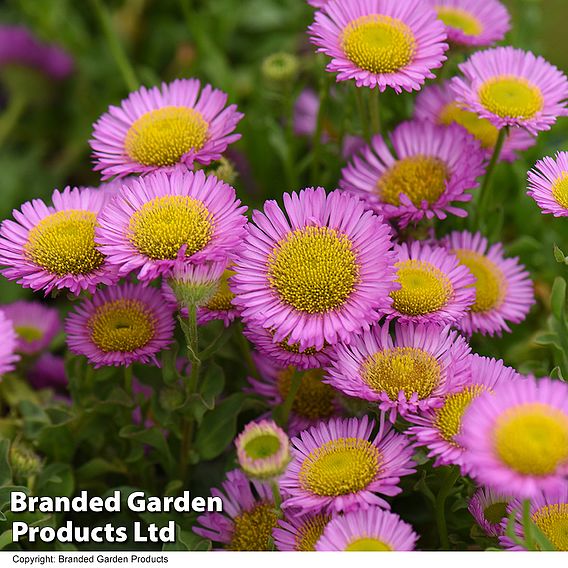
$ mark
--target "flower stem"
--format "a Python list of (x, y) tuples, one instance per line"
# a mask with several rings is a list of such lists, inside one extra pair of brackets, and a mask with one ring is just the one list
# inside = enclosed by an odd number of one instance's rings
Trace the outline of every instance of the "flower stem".
[(302, 374), (295, 368), (291, 378), (290, 388), (282, 405), (281, 406), (281, 410), (280, 417), (281, 426), (284, 426), (288, 423), (289, 417), (293, 404), (302, 381)]
[(377, 88), (371, 90), (369, 97), (369, 110), (371, 126), (371, 136), (378, 135), (381, 133), (380, 106), (380, 92), (377, 86)]
[(250, 345), (247, 339), (243, 333), (243, 328), (239, 321), (236, 325), (237, 335), (240, 351), (245, 361), (247, 367), (252, 377), (258, 380), (260, 376), (251, 354), (251, 350)]
[(8, 104), (4, 112), (0, 118), (0, 148), (10, 135), (18, 124), (19, 120), (27, 106), (27, 100), (23, 95), (10, 96)]
[(360, 88), (355, 87), (355, 96), (356, 104), (358, 111), (365, 140), (370, 142), (371, 138), (371, 134), (367, 117), (367, 114), (365, 110), (365, 105), (364, 105), (362, 92)]
[(449, 545), (445, 509), (446, 501), (460, 474), (458, 467), (452, 466), (447, 472), (436, 498), (436, 519), (438, 530), (441, 550), (449, 550)]
[(124, 367), (124, 386), (126, 393), (130, 396), (132, 396), (133, 392), (132, 391), (133, 371), (132, 366), (128, 366)]
[(281, 508), (282, 500), (278, 484), (276, 480), (271, 480), (270, 483), (271, 488), (274, 502), (274, 507), (280, 519), (283, 517)]
[(535, 544), (533, 537), (532, 525), (530, 513), (530, 500), (526, 499), (523, 502), (523, 512), (522, 516), (523, 526), (523, 530), (525, 545), (526, 550), (530, 551), (534, 551), (538, 550)]
[(313, 184), (317, 186), (318, 182), (321, 153), (321, 141), (323, 133), (324, 122), (325, 114), (327, 110), (327, 102), (329, 94), (329, 87), (328, 83), (327, 72), (325, 72), (320, 79), (319, 100), (319, 105), (317, 117), (316, 126), (312, 143), (312, 156), (311, 179)]

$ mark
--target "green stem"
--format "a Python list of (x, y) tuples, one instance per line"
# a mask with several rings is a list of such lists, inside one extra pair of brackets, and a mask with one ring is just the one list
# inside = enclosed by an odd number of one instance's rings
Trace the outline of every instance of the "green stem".
[(135, 72), (127, 56), (123, 46), (113, 25), (109, 11), (102, 0), (91, 0), (91, 3), (98, 18), (109, 48), (122, 75), (124, 81), (127, 87), (130, 91), (134, 91), (138, 89), (140, 85)]
[(438, 530), (441, 550), (449, 550), (449, 544), (445, 510), (446, 500), (460, 475), (460, 472), (458, 468), (454, 466), (449, 469), (444, 479), (436, 498), (436, 519)]
[(270, 484), (271, 488), (274, 502), (274, 506), (277, 512), (279, 517), (282, 518), (282, 513), (281, 506), (282, 500), (280, 490), (277, 481), (271, 479)]
[(311, 180), (314, 185), (318, 185), (319, 171), (321, 156), (321, 141), (323, 133), (324, 122), (325, 114), (327, 109), (328, 91), (327, 71), (320, 79), (319, 101), (319, 105), (315, 130), (312, 143), (312, 157)]
[(371, 135), (373, 136), (381, 133), (380, 106), (380, 93), (378, 87), (370, 90), (369, 98), (369, 110), (371, 125)]
[(0, 148), (17, 125), (27, 105), (27, 99), (23, 96), (17, 95), (15, 96), (11, 96), (9, 100), (8, 105), (0, 118)]
[(364, 136), (365, 139), (370, 142), (371, 136), (370, 130), (364, 103), (363, 98), (362, 89), (358, 88), (355, 88), (355, 96), (356, 104)]
[(280, 416), (281, 426), (285, 426), (288, 422), (289, 417), (293, 404), (302, 381), (302, 373), (295, 368), (291, 378), (290, 388), (283, 403), (281, 407), (281, 412)]
[(525, 546), (526, 550), (531, 551), (537, 551), (533, 537), (532, 524), (530, 513), (530, 500), (526, 499), (523, 502), (523, 512), (522, 516), (523, 522), (523, 531), (525, 542)]
[(128, 395), (132, 396), (133, 392), (132, 391), (133, 371), (132, 366), (128, 366), (124, 367), (124, 386), (125, 390)]
[(244, 359), (249, 372), (254, 379), (260, 379), (259, 373), (252, 357), (250, 345), (243, 333), (243, 328), (240, 322), (235, 325), (241, 354)]

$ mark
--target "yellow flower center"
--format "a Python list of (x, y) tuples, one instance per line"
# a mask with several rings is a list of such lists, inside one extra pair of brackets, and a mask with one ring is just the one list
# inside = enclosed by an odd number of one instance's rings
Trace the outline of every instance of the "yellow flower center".
[(148, 307), (142, 301), (131, 299), (119, 299), (104, 304), (96, 308), (95, 312), (88, 321), (88, 327), (92, 341), (104, 352), (130, 352), (143, 347), (154, 337), (156, 323), (156, 319)]
[(461, 125), (463, 127), (478, 140), (485, 149), (493, 149), (498, 139), (499, 130), (487, 119), (478, 117), (476, 113), (462, 109), (454, 102), (445, 106), (441, 112), (439, 120), (442, 124), (447, 125), (454, 123)]
[(316, 545), (323, 533), (327, 525), (331, 519), (331, 515), (320, 513), (312, 517), (308, 517), (304, 523), (298, 528), (295, 540), (295, 551), (316, 551)]
[(229, 311), (234, 308), (232, 301), (235, 296), (230, 290), (228, 280), (231, 276), (235, 274), (234, 270), (226, 269), (223, 274), (220, 281), (219, 286), (216, 292), (208, 302), (205, 307), (212, 311)]
[(281, 446), (280, 440), (277, 435), (270, 433), (265, 433), (255, 434), (253, 433), (250, 439), (245, 444), (243, 449), (249, 458), (256, 460), (265, 459), (274, 455), (278, 452)]
[(492, 524), (499, 524), (503, 518), (507, 516), (507, 502), (496, 502), (487, 506), (483, 511), (483, 515), (486, 521)]
[(147, 166), (171, 166), (179, 162), (182, 156), (192, 150), (196, 151), (202, 148), (207, 138), (209, 125), (197, 110), (187, 107), (167, 106), (162, 108), (147, 112), (135, 121), (126, 134), (125, 143), (126, 152), (132, 160)]
[(96, 214), (92, 212), (83, 210), (67, 210), (54, 213), (44, 218), (33, 228), (29, 231), (28, 240), (24, 247), (24, 251), (27, 258), (36, 265), (57, 276), (89, 274), (101, 267), (104, 261), (104, 256), (95, 248), (95, 228), (97, 224)]
[(459, 448), (459, 444), (455, 441), (455, 437), (460, 433), (463, 415), (471, 402), (487, 389), (484, 385), (475, 384), (467, 387), (455, 393), (449, 395), (445, 397), (443, 405), (435, 411), (435, 416), (434, 425), (444, 440)]
[(502, 118), (530, 119), (543, 109), (544, 99), (541, 90), (524, 78), (513, 76), (499, 76), (491, 79), (482, 84), (479, 89), (478, 94), (481, 104), (490, 112)]
[(310, 313), (324, 313), (340, 307), (349, 297), (354, 290), (358, 280), (359, 270), (356, 255), (347, 236), (327, 227), (315, 227), (311, 226), (291, 232), (276, 244), (268, 260), (268, 278), (271, 286), (285, 303), (300, 311)]
[(132, 215), (128, 230), (130, 240), (140, 253), (154, 260), (176, 259), (181, 248), (186, 245), (186, 256), (190, 256), (205, 247), (212, 237), (213, 231), (213, 220), (212, 216), (202, 202), (189, 196), (170, 195), (162, 197), (157, 197), (146, 203)]
[(453, 287), (447, 275), (429, 262), (413, 259), (409, 259), (395, 264), (397, 271), (397, 282), (401, 285), (401, 289), (391, 292), (394, 308), (401, 313), (413, 316), (428, 314), (435, 312), (444, 307), (453, 295)]
[(359, 538), (349, 543), (344, 550), (347, 551), (393, 551), (392, 547), (381, 540), (376, 538), (368, 537), (362, 537), (364, 538)]
[(268, 551), (272, 550), (272, 530), (278, 526), (278, 517), (276, 509), (272, 503), (259, 503), (250, 510), (241, 512), (241, 514), (234, 518), (234, 525), (232, 537), (228, 549), (235, 551)]
[(374, 480), (379, 471), (381, 456), (376, 447), (368, 441), (360, 438), (340, 438), (325, 443), (311, 452), (302, 465), (299, 476), (301, 486), (312, 493), (321, 496), (336, 496), (355, 493), (364, 489)]
[(365, 382), (376, 392), (385, 392), (391, 401), (396, 401), (401, 390), (408, 399), (415, 392), (420, 400), (427, 398), (439, 383), (441, 368), (435, 357), (421, 349), (410, 347), (396, 347), (375, 353), (367, 358), (362, 366), (362, 376)]
[[(332, 416), (335, 410), (334, 402), (335, 398), (335, 391), (331, 386), (322, 382), (324, 371), (321, 369), (311, 369), (306, 371), (302, 372), (301, 382), (292, 405), (292, 411), (299, 416), (311, 420), (325, 419)], [(278, 374), (277, 381), (277, 385), (278, 391), (283, 400), (285, 400), (291, 388), (291, 380), (294, 373), (294, 367), (290, 366)]]
[(561, 176), (557, 179), (556, 179), (552, 185), (552, 195), (559, 205), (568, 210), (568, 172), (563, 171)]
[(524, 475), (543, 476), (555, 473), (558, 467), (568, 462), (568, 417), (560, 411), (548, 405), (540, 403), (532, 403), (512, 408), (507, 411), (498, 419), (493, 436), (494, 448), (500, 459), (509, 467), (515, 471)]
[(278, 346), (284, 350), (290, 353), (299, 354), (301, 353), (307, 355), (315, 355), (319, 351), (314, 347), (310, 347), (303, 349), (305, 350), (300, 350), (300, 342), (292, 343), (294, 344), (289, 344), (287, 339), (284, 340), (278, 343)]
[(32, 342), (40, 339), (44, 336), (43, 330), (33, 326), (16, 326), (15, 329), (16, 334), (22, 339), (27, 342)]
[(502, 304), (506, 294), (507, 288), (507, 283), (503, 274), (499, 267), (485, 256), (479, 253), (466, 249), (458, 249), (453, 251), (463, 265), (467, 267), (476, 279), (474, 285), (476, 292), (476, 297), (475, 302), (471, 308), (472, 312), (486, 312), (496, 308)]
[(343, 31), (341, 41), (342, 48), (348, 59), (361, 69), (377, 74), (383, 74), (394, 73), (405, 67), (413, 60), (416, 50), (416, 40), (410, 27), (398, 19), (378, 14), (374, 15), (363, 16), (349, 23)]
[(568, 503), (562, 503), (543, 506), (532, 515), (533, 522), (541, 529), (544, 534), (553, 545), (557, 551), (568, 551)]
[(439, 19), (443, 21), (446, 26), (460, 30), (465, 34), (471, 36), (479, 36), (483, 31), (483, 27), (480, 21), (470, 13), (462, 9), (452, 7), (440, 6), (436, 8)]
[(377, 183), (377, 190), (382, 201), (396, 206), (400, 206), (400, 195), (405, 194), (415, 206), (420, 206), (424, 200), (430, 204), (435, 203), (444, 192), (449, 175), (448, 169), (443, 161), (437, 158), (418, 155), (399, 160), (388, 170), (384, 174)]

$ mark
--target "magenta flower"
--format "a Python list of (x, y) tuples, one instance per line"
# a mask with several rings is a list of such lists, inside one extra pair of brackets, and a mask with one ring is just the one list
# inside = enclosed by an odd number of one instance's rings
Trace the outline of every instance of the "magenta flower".
[(302, 515), (291, 515), (279, 521), (278, 527), (273, 530), (274, 543), (278, 551), (316, 551), (316, 545), (323, 533), (325, 528), (332, 518), (331, 514), (327, 513), (309, 513)]
[(65, 369), (65, 363), (63, 357), (55, 355), (49, 352), (44, 352), (38, 358), (34, 365), (30, 370), (28, 374), (28, 378), (31, 385), (36, 389), (40, 389), (51, 388), (56, 390), (65, 392), (67, 389), (68, 381)]
[(478, 488), (470, 499), (468, 505), (468, 510), (474, 518), (477, 523), (488, 536), (497, 537), (504, 533), (503, 519), (507, 517), (507, 506), (510, 499), (504, 495), (485, 488)]
[(12, 323), (0, 308), (0, 378), (5, 374), (14, 371), (15, 363), (21, 358), (15, 353), (17, 345), (17, 336)]
[(538, 161), (533, 169), (528, 172), (528, 195), (530, 195), (545, 214), (552, 214), (556, 217), (564, 217), (568, 216), (568, 152), (557, 152), (554, 158), (550, 157), (546, 157)]

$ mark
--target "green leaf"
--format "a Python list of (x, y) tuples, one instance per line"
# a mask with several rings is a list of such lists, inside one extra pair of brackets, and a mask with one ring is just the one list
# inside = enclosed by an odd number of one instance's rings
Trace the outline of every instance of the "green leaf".
[(101, 458), (94, 458), (76, 470), (77, 478), (84, 480), (91, 479), (110, 473), (124, 473), (125, 469), (123, 466), (115, 464)]
[(225, 383), (224, 371), (220, 366), (215, 363), (211, 362), (208, 366), (201, 383), (200, 391), (205, 405), (208, 410), (212, 410), (215, 405), (215, 399), (222, 393)]
[(145, 444), (154, 448), (165, 461), (164, 465), (167, 469), (171, 469), (173, 467), (174, 461), (166, 440), (162, 431), (156, 427), (140, 429), (140, 426), (130, 425), (122, 428), (119, 433), (119, 436), (125, 438), (137, 441), (141, 444)]
[(0, 486), (9, 485), (12, 481), (12, 472), (9, 460), (10, 440), (2, 439), (0, 442)]
[(174, 543), (164, 543), (162, 550), (165, 551), (207, 551), (211, 550), (211, 542), (189, 531), (182, 530), (178, 524), (176, 524), (176, 538)]
[(42, 472), (38, 478), (36, 488), (36, 494), (43, 496), (64, 496), (71, 497), (75, 489), (75, 482), (72, 468), (68, 464), (58, 463), (54, 463), (47, 466)]
[(560, 380), (564, 380), (564, 378), (560, 367), (556, 366), (550, 373), (550, 378)]
[(568, 256), (566, 256), (562, 250), (555, 244), (554, 245), (554, 254), (555, 260), (559, 263), (564, 264), (568, 264)]
[(554, 282), (551, 295), (551, 309), (554, 316), (558, 321), (563, 322), (565, 321), (566, 305), (566, 282), (562, 277), (557, 277)]
[(0, 550), (2, 550), (12, 543), (13, 541), (12, 534), (12, 530), (10, 529), (0, 534)]
[(161, 361), (162, 376), (165, 383), (169, 385), (173, 384), (179, 381), (181, 377), (177, 369), (177, 360), (179, 348), (178, 344), (176, 343), (169, 350), (162, 352)]

